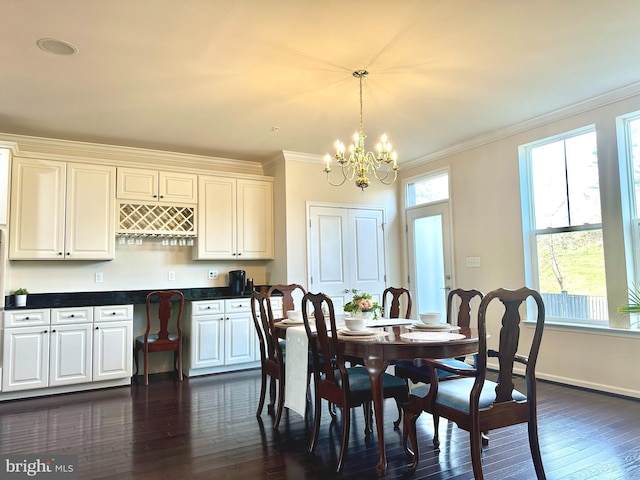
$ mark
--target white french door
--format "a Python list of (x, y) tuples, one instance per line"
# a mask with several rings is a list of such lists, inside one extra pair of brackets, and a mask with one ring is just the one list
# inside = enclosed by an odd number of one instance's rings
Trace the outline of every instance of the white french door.
[(446, 298), (452, 287), (452, 251), (449, 202), (441, 203), (417, 207), (406, 211), (408, 251), (408, 260), (411, 289), (415, 307), (413, 311), (415, 317), (424, 312), (440, 312), (443, 323), (446, 318)]
[(351, 289), (356, 289), (370, 293), (378, 302), (385, 286), (384, 212), (382, 209), (353, 208), (310, 206), (309, 211), (309, 277), (308, 281), (309, 291), (316, 293), (323, 292), (332, 299), (336, 313), (342, 313), (344, 304), (352, 299)]

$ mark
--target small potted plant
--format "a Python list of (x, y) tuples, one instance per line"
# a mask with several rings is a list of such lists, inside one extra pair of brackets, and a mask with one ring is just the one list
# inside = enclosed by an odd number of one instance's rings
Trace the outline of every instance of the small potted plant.
[(26, 288), (19, 288), (14, 292), (15, 298), (15, 303), (16, 307), (22, 307), (26, 306), (27, 297), (28, 291)]

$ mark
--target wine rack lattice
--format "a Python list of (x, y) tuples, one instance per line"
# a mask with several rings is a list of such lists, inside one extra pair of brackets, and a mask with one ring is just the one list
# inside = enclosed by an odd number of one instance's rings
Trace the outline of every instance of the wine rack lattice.
[(118, 233), (139, 234), (196, 236), (195, 211), (195, 206), (179, 206), (144, 204), (127, 204), (120, 204)]

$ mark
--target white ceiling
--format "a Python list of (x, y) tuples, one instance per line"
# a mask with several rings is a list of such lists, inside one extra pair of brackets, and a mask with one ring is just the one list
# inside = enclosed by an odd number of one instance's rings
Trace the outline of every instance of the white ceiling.
[[(371, 150), (385, 131), (403, 160), (414, 160), (464, 141), (640, 81), (640, 0), (270, 0), (0, 0), (0, 132), (148, 148), (264, 162), (281, 149), (321, 155), (331, 150), (337, 137), (347, 143), (358, 126), (358, 81), (351, 75), (356, 68), (371, 72), (364, 82), (364, 128), (369, 137), (367, 145)], [(68, 41), (80, 49), (75, 56), (56, 56), (40, 50), (35, 42), (43, 36)]]

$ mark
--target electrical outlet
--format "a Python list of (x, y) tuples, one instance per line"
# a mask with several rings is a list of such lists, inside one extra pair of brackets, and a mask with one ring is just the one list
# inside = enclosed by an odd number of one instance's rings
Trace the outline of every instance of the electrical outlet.
[(96, 272), (95, 275), (95, 282), (98, 283), (102, 283), (103, 281), (103, 272)]
[(218, 277), (218, 271), (216, 270), (209, 270), (208, 273), (208, 279), (212, 280), (213, 279), (217, 279)]
[(171, 281), (175, 281), (175, 271), (171, 270), (168, 273), (168, 280)]

